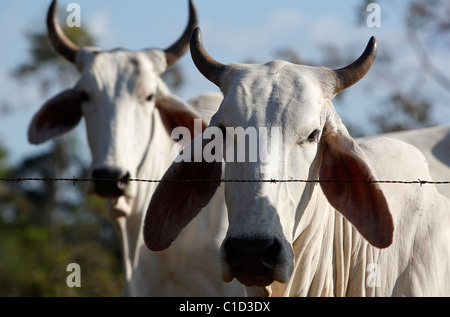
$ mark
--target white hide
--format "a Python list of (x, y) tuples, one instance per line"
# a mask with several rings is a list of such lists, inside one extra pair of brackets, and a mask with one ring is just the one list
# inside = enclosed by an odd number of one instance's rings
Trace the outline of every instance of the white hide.
[[(436, 187), (431, 185), (421, 185), (382, 184), (381, 188), (386, 196), (394, 221), (394, 239), (392, 245), (384, 249), (378, 249), (369, 244), (351, 224), (341, 214), (330, 205), (319, 187), (315, 190), (299, 224), (301, 234), (293, 243), (296, 267), (288, 284), (274, 283), (265, 290), (273, 296), (450, 296), (449, 264), (450, 250), (448, 246), (450, 218), (450, 202), (436, 191)], [(430, 179), (423, 155), (415, 148), (398, 140), (385, 138), (375, 138), (360, 145), (368, 157), (379, 179), (387, 180), (402, 177), (409, 179), (416, 177)]]
[[(375, 137), (387, 136), (401, 140), (418, 148), (424, 155), (428, 164), (431, 180), (438, 182), (448, 182), (450, 179), (450, 125), (443, 125), (426, 128), (403, 131), (382, 134)], [(450, 184), (438, 184), (436, 186), (439, 192), (448, 198), (450, 198)], [(361, 139), (361, 140), (373, 138), (371, 137), (366, 137)]]

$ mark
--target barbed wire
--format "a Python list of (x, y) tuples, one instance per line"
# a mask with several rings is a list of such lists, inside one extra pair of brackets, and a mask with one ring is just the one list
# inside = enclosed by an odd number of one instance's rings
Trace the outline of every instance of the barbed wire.
[(450, 181), (439, 181), (423, 180), (419, 179), (415, 180), (328, 180), (288, 179), (223, 179), (225, 178), (217, 179), (139, 179), (135, 178), (130, 179), (118, 178), (78, 178), (74, 176), (71, 178), (59, 178), (37, 177), (4, 177), (0, 178), (0, 181), (7, 182), (12, 182), (22, 184), (25, 182), (37, 181), (46, 182), (71, 182), (74, 186), (78, 183), (83, 182), (118, 182), (124, 184), (131, 182), (152, 183), (196, 183), (200, 182), (227, 183), (296, 183), (342, 183), (385, 184), (413, 184), (426, 185), (424, 184), (441, 185), (450, 184)]

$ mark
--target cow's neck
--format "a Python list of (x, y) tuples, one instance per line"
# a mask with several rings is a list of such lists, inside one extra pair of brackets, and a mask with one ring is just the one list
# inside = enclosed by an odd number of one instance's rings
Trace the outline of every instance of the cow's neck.
[[(369, 248), (368, 244), (347, 220), (329, 204), (321, 189), (317, 186), (312, 195), (311, 199), (302, 216), (297, 230), (299, 234), (293, 244), (294, 252), (294, 270), (289, 283), (273, 283), (271, 288), (272, 296), (292, 296), (296, 297), (313, 296), (345, 296), (348, 290), (349, 280), (358, 275), (364, 278), (366, 261), (362, 250)], [(351, 263), (359, 263), (356, 267)], [(364, 293), (365, 289), (360, 291)]]
[[(120, 241), (122, 245), (124, 266), (126, 281), (130, 281), (132, 277), (132, 273), (139, 264), (141, 248), (144, 244), (142, 234), (143, 219), (149, 204), (152, 195), (158, 184), (157, 182), (139, 182), (135, 184), (136, 186), (136, 194), (132, 202), (131, 212), (126, 216), (113, 219), (114, 224), (118, 232)], [(172, 161), (170, 154), (173, 143), (164, 127), (158, 111), (154, 111), (151, 124), (152, 129), (147, 151), (140, 165), (136, 178), (144, 180), (160, 180)]]
[[(170, 165), (172, 161), (170, 154), (173, 143), (163, 125), (161, 118), (158, 111), (154, 111), (152, 119), (152, 131), (148, 147), (148, 149), (137, 173), (137, 178), (145, 180), (160, 180)], [(135, 250), (136, 247), (143, 238), (141, 233), (144, 217), (153, 193), (159, 183), (156, 182), (139, 182), (137, 188), (136, 195), (133, 206), (133, 212), (129, 220), (127, 231), (140, 234), (132, 239), (131, 243), (135, 244), (131, 250)], [(137, 265), (137, 261), (138, 255), (134, 255), (134, 264)]]

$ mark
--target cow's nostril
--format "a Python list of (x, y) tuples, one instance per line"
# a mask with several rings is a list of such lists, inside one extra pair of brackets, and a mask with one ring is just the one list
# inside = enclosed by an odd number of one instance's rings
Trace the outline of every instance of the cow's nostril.
[(273, 243), (267, 248), (266, 252), (262, 258), (261, 263), (266, 269), (273, 270), (274, 267), (278, 259), (279, 255), (281, 251), (281, 247), (280, 243), (276, 240), (273, 240)]
[(235, 240), (231, 238), (229, 239), (228, 239), (224, 246), (224, 249), (226, 253), (226, 258), (228, 262), (231, 267), (238, 267), (240, 264), (240, 258), (233, 244), (236, 243), (233, 241)]
[(280, 242), (275, 239), (248, 239), (234, 238), (230, 237), (225, 242), (224, 249), (226, 260), (233, 275), (246, 285), (262, 285), (271, 281), (277, 264), (278, 264), (282, 248)]
[(268, 239), (256, 238), (235, 238), (229, 237), (223, 246), (226, 260), (229, 266), (231, 274), (239, 280), (243, 284), (247, 286), (265, 286), (270, 284), (274, 279), (274, 274), (276, 270), (276, 266), (279, 264), (282, 247), (281, 243), (276, 239), (266, 238)]
[(125, 172), (127, 173), (122, 176), (118, 178), (119, 184), (119, 186), (123, 186), (122, 187), (128, 184), (130, 179), (130, 174), (129, 172)]

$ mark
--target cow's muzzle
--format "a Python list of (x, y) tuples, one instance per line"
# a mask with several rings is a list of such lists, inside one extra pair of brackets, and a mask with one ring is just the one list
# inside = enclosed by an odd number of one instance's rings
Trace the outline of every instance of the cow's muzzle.
[(229, 237), (224, 244), (223, 249), (228, 266), (232, 276), (237, 278), (239, 282), (247, 286), (258, 286), (263, 287), (271, 284), (276, 278), (275, 274), (276, 266), (280, 264), (281, 244), (277, 239), (265, 239), (257, 238), (253, 239), (235, 238)]
[(109, 167), (103, 167), (101, 168), (97, 168), (92, 171), (92, 177), (94, 180), (94, 190), (96, 194), (104, 198), (118, 198), (126, 193), (126, 189), (129, 183), (130, 173), (119, 168)]

